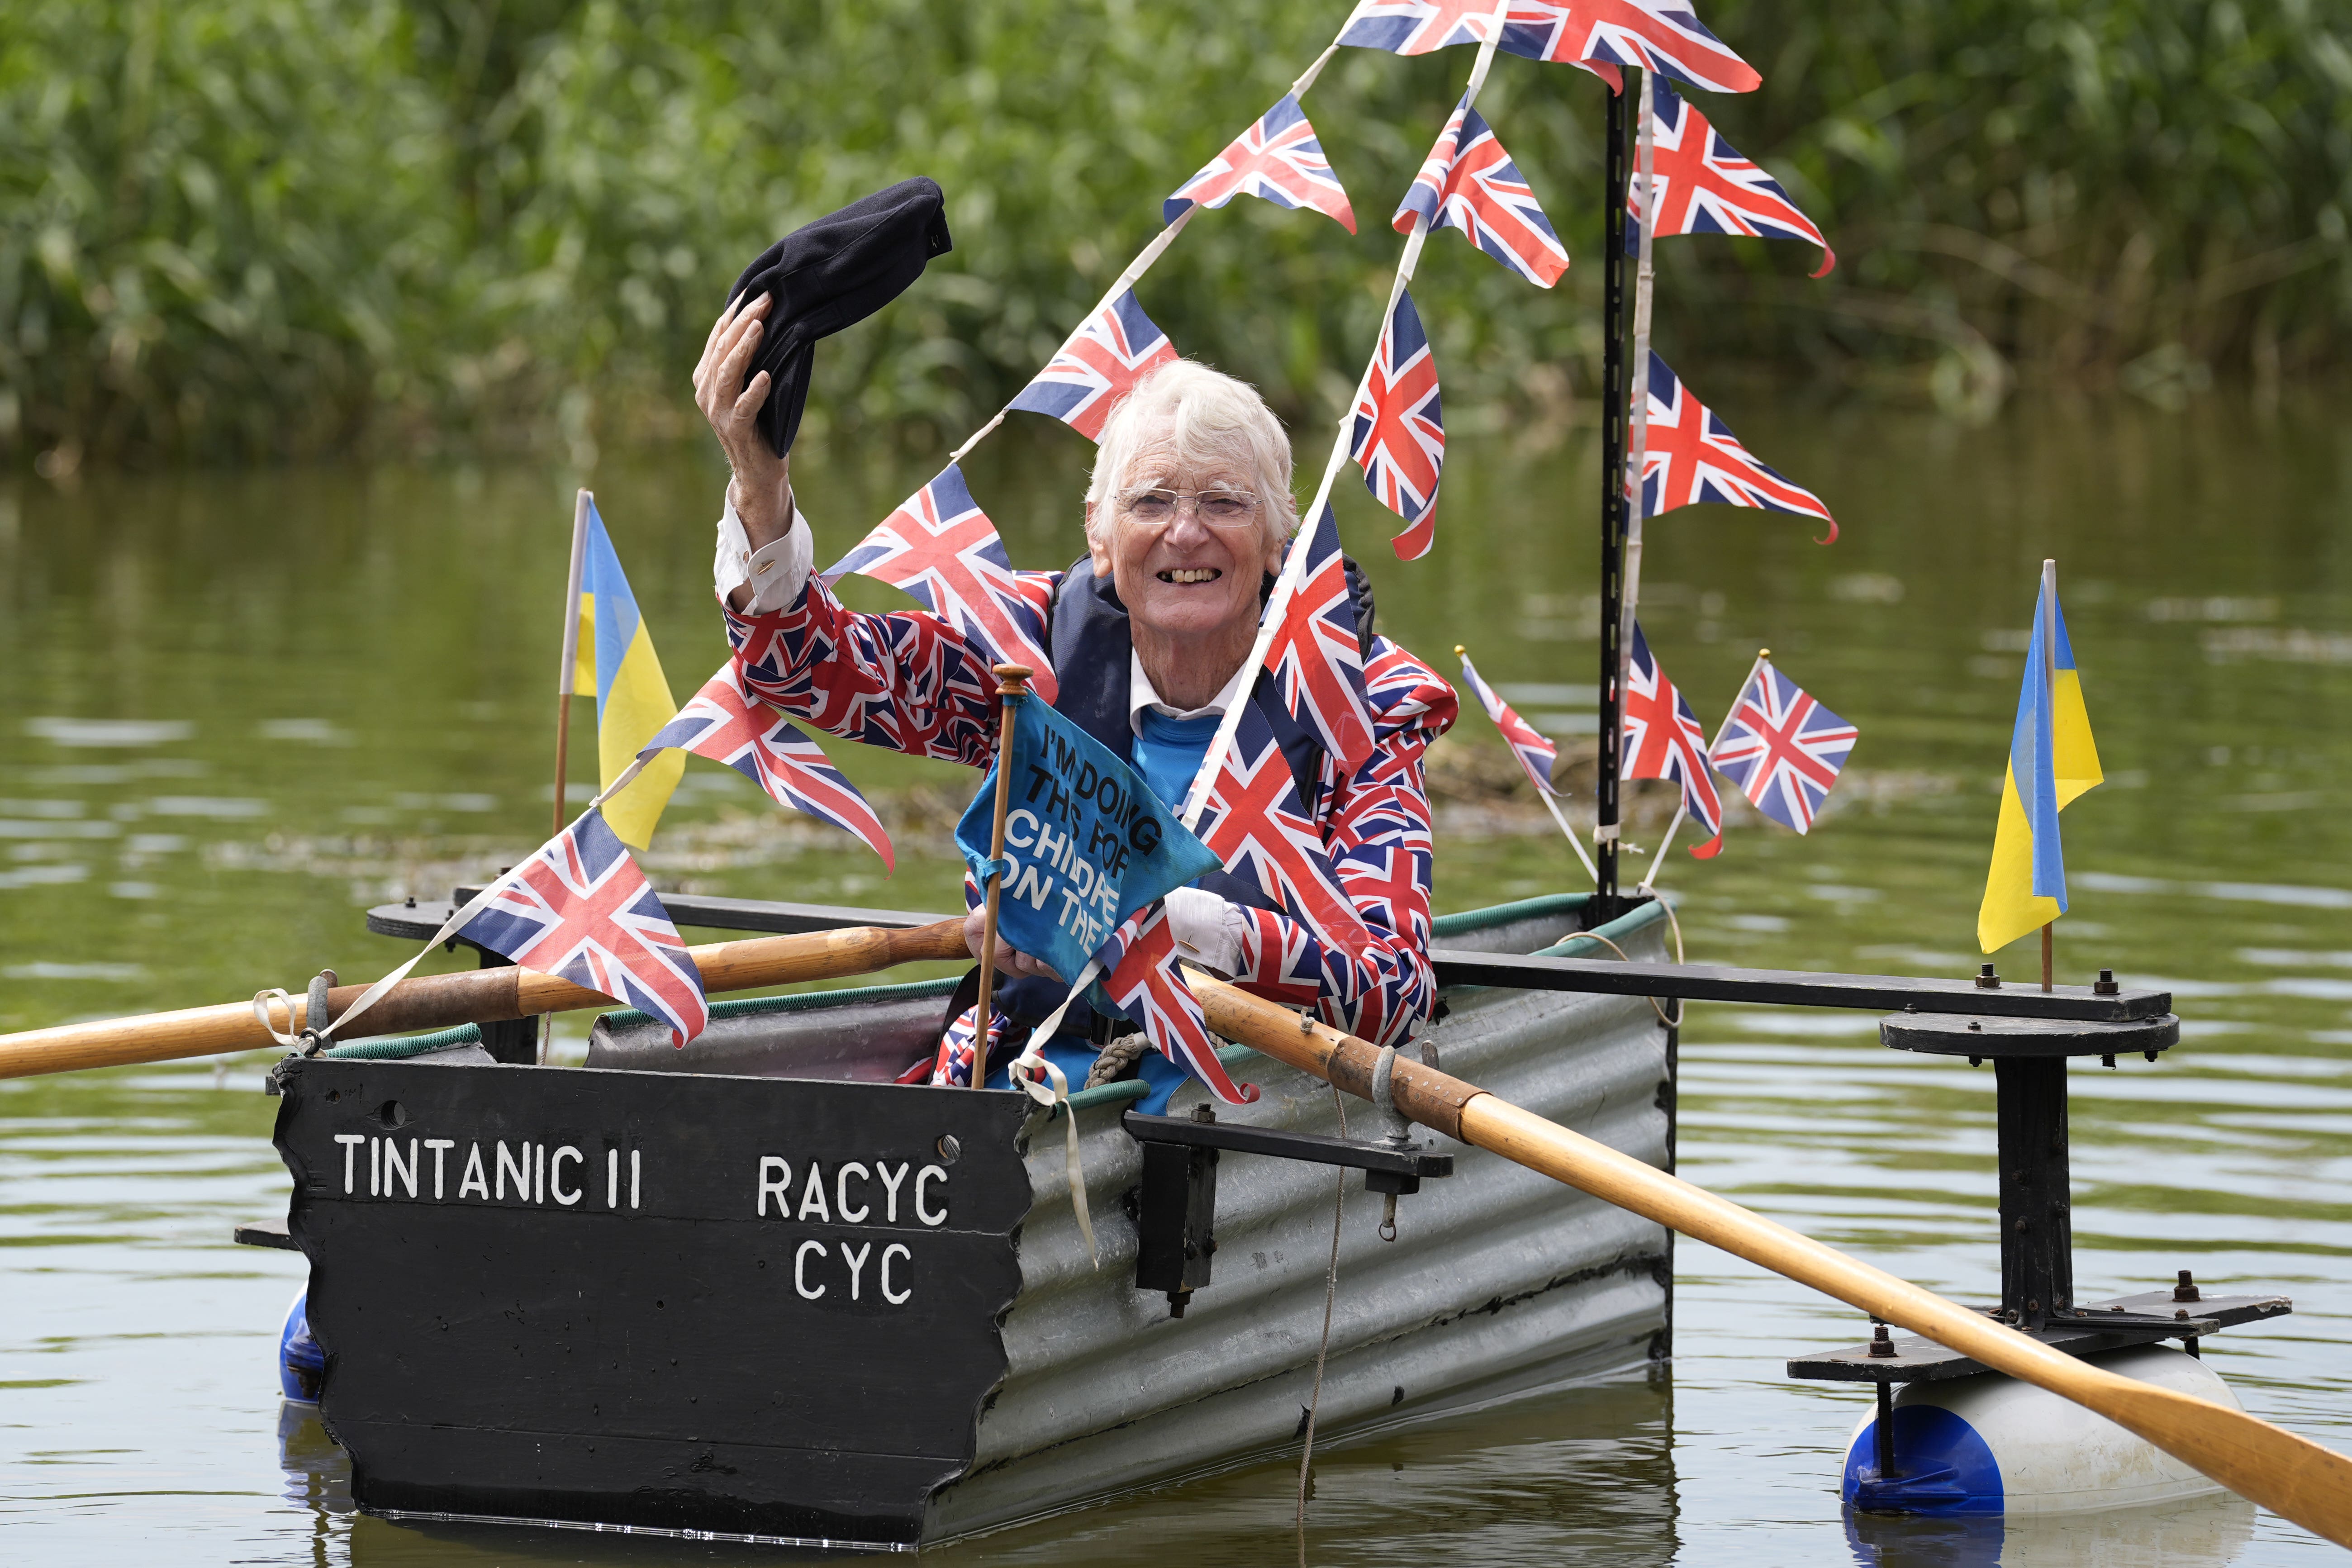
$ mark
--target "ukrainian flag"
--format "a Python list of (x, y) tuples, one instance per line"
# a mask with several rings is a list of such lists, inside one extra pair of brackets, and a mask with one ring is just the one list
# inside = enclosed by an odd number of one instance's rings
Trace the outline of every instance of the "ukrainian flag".
[[(592, 683), (597, 698), (600, 787), (607, 786), (632, 764), (643, 746), (677, 712), (644, 620), (593, 500), (588, 509), (580, 594), (575, 610), (580, 621), (574, 689), (586, 689)], [(617, 837), (633, 848), (645, 848), (684, 771), (684, 752), (666, 749), (629, 785), (604, 805), (604, 816)]]
[[(1981, 951), (1990, 953), (2055, 920), (2068, 908), (2058, 817), (2064, 805), (2104, 781), (2072, 651), (2056, 596), (2054, 572), (2045, 572), (2027, 657), (1990, 868), (1978, 921)], [(2044, 625), (2051, 628), (2054, 657), (2045, 647)]]

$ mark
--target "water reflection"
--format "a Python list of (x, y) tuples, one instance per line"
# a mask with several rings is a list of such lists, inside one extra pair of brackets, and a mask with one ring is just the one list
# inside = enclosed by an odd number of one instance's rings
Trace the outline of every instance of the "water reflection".
[(1858, 1568), (2116, 1568), (2121, 1564), (2161, 1564), (2165, 1568), (2221, 1568), (2237, 1561), (2252, 1542), (2258, 1510), (2242, 1499), (2227, 1495), (2160, 1508), (2058, 1516), (1939, 1520), (1851, 1513), (1846, 1516), (1847, 1538)]

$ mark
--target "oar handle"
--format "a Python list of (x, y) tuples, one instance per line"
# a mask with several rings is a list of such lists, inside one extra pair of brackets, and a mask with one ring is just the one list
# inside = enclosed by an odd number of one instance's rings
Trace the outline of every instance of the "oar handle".
[[(2336, 1542), (2352, 1547), (2352, 1459), (2245, 1413), (2094, 1367), (2008, 1327), (1468, 1084), (1400, 1056), (1393, 1065), (1390, 1088), (1397, 1109), (1413, 1121), (1756, 1263), (2104, 1415), (2237, 1492)], [(1190, 969), (1186, 977), (1213, 1030), (1369, 1100), (1378, 1047)]]
[[(246, 1002), (93, 1022), (0, 1036), (0, 1079), (184, 1058), (270, 1047), (276, 1042)], [(856, 928), (723, 942), (689, 949), (709, 993), (719, 993), (870, 973), (909, 962), (961, 959), (967, 955), (960, 919), (913, 928)], [(515, 966), (411, 977), (393, 987), (363, 1015), (370, 1033), (397, 1033), (614, 1005), (614, 999), (558, 977)], [(368, 987), (350, 985), (332, 988), (327, 996), (330, 1020), (347, 1011)], [(306, 999), (291, 998), (289, 1034), (308, 1026)]]

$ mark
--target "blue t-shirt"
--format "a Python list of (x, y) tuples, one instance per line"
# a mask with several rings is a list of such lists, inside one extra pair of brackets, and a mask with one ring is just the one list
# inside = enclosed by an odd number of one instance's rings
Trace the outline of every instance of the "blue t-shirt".
[(1222, 720), (1215, 712), (1180, 721), (1148, 706), (1139, 712), (1139, 730), (1132, 747), (1135, 765), (1155, 795), (1172, 811), (1180, 811)]

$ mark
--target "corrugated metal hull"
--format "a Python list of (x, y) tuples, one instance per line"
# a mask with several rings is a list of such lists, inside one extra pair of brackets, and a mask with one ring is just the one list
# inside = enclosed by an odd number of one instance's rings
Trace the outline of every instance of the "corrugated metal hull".
[[(1028, 1162), (1034, 1203), (1021, 1233), (1023, 1290), (1003, 1328), (1009, 1371), (981, 1416), (973, 1470), (935, 1499), (924, 1532), (929, 1541), (1002, 1525), (1148, 1483), (1243, 1462), (1295, 1440), (1308, 1402), (1323, 1318), (1336, 1177), (1331, 1170), (1230, 1153), (1220, 1166), (1213, 1284), (1195, 1295), (1184, 1319), (1170, 1320), (1164, 1298), (1132, 1289), (1135, 1230), (1122, 1200), (1139, 1177), (1140, 1152), (1107, 1106), (1080, 1113), (1083, 1165), (1102, 1258), (1090, 1264), (1070, 1208), (1061, 1124), (1036, 1123)], [(1378, 1239), (1381, 1202), (1350, 1173), (1318, 1433), (1333, 1435), (1613, 1369), (1664, 1351), (1672, 1274), (1666, 1231), (1466, 1145), (1454, 1145), (1457, 1173), (1400, 1201), (1398, 1241)], [(1664, 1165), (1669, 1136), (1667, 1036), (1646, 1000), (1489, 991), (1450, 993), (1451, 1016), (1429, 1032), (1446, 1070), (1620, 1150)], [(1251, 1073), (1264, 1100), (1224, 1118), (1310, 1131), (1340, 1131), (1333, 1091), (1307, 1076), (1268, 1061)], [(1635, 958), (1664, 956), (1654, 927), (1625, 943)], [(1525, 952), (1532, 944), (1496, 931), (1493, 946)], [(1365, 1134), (1369, 1108), (1353, 1106), (1353, 1131)]]

